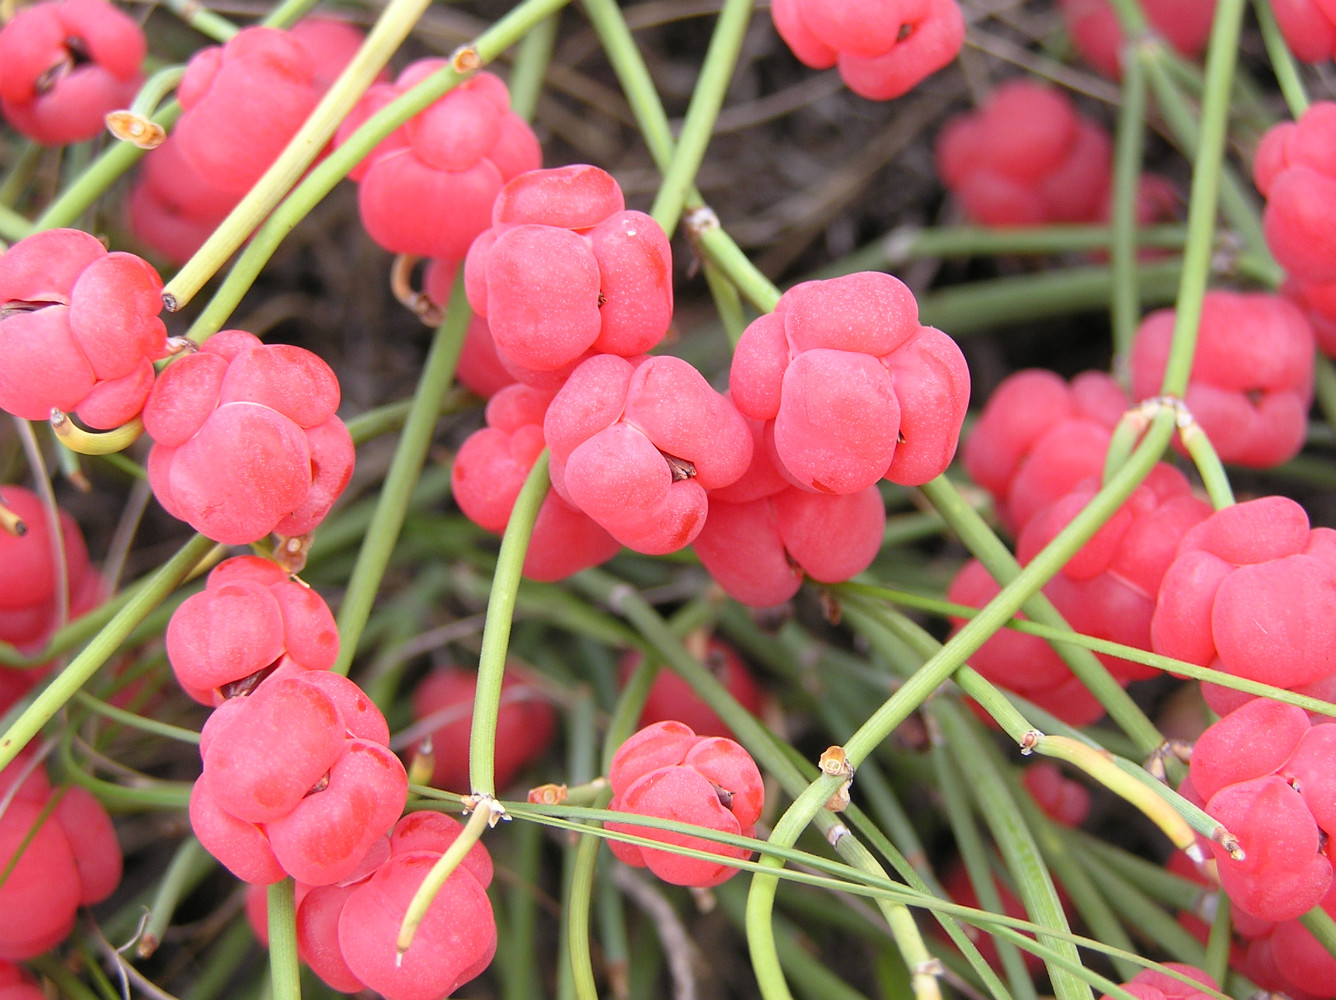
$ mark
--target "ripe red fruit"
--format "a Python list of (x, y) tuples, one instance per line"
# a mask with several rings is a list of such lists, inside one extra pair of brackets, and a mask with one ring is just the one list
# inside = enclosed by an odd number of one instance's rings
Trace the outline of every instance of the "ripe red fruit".
[(191, 697), (204, 704), (217, 705), (228, 695), (222, 689), (250, 678), (277, 665), (284, 656), (308, 670), (328, 670), (336, 661), (339, 647), (337, 628), (328, 606), (317, 592), (292, 580), (276, 563), (255, 557), (238, 557), (219, 564), (210, 573), (205, 591), (191, 596), (173, 613), (166, 632), (167, 655), (179, 682)]
[(696, 538), (706, 518), (706, 491), (729, 485), (740, 478), (752, 459), (752, 438), (744, 422), (728, 398), (714, 391), (696, 369), (677, 357), (659, 356), (632, 361), (613, 355), (596, 355), (580, 365), (553, 399), (544, 417), (543, 434), (551, 453), (552, 488), (628, 547), (653, 555), (677, 551)]
[(938, 330), (920, 325), (914, 296), (897, 278), (878, 272), (864, 272), (833, 279), (801, 283), (785, 292), (773, 313), (760, 317), (744, 330), (730, 370), (730, 392), (741, 414), (767, 423), (763, 435), (785, 477), (804, 489), (831, 494), (856, 493), (883, 478), (905, 485), (921, 485), (942, 472), (953, 457), (969, 394), (969, 372), (957, 345)]
[[(761, 776), (749, 754), (733, 740), (720, 737), (700, 737), (679, 721), (664, 721), (645, 728), (628, 738), (615, 754), (608, 775), (614, 794), (608, 808), (612, 810), (686, 822), (721, 832), (750, 836), (762, 809), (764, 792)], [(668, 883), (702, 887), (716, 885), (737, 874), (737, 867), (613, 840), (608, 842), (615, 856), (634, 867), (646, 867)], [(701, 837), (610, 821), (606, 828), (642, 836), (666, 844), (706, 851), (724, 858), (745, 859), (750, 855), (745, 850), (712, 842)]]
[[(543, 419), (553, 394), (518, 382), (501, 388), (487, 404), (487, 426), (473, 433), (460, 448), (451, 470), (452, 492), (462, 511), (476, 524), (498, 534), (504, 532), (516, 499), (529, 473), (544, 447)], [(621, 544), (587, 515), (571, 506), (561, 495), (549, 491), (540, 508), (526, 553), (523, 571), (528, 578), (544, 582), (562, 579), (580, 570), (603, 562), (620, 550)]]
[(1331, 144), (1336, 137), (1336, 102), (1314, 102), (1298, 121), (1277, 124), (1262, 137), (1254, 164), (1254, 180), (1267, 201), (1263, 219), (1264, 230), (1269, 248), (1291, 277), (1303, 283), (1324, 283), (1336, 281), (1336, 169), (1330, 157)]
[(140, 68), (148, 49), (143, 30), (134, 19), (104, 0), (55, 0), (18, 9), (0, 30), (0, 110), (17, 131), (43, 145), (61, 145), (91, 139), (103, 133), (106, 113), (130, 106), (143, 78)]
[[(1140, 1000), (1208, 1000), (1211, 994), (1188, 982), (1183, 981), (1156, 969), (1143, 969), (1123, 986)], [(1187, 976), (1210, 991), (1219, 991), (1219, 986), (1209, 974), (1195, 967), (1181, 963), (1165, 963), (1165, 967)], [(1100, 1000), (1112, 1000), (1108, 994), (1103, 994)]]
[(951, 118), (938, 137), (935, 153), (938, 171), (945, 186), (960, 200), (968, 219), (986, 226), (1010, 226), (1099, 221), (1106, 211), (1112, 177), (1112, 145), (1105, 131), (1097, 124), (1081, 116), (1067, 93), (1026, 79), (1016, 79), (999, 86), (978, 110)]
[(313, 353), (291, 345), (265, 345), (248, 332), (232, 330), (215, 335), (196, 353), (165, 369), (144, 408), (145, 429), (155, 442), (148, 461), (149, 480), (164, 508), (202, 533), (225, 544), (247, 544), (275, 531), (290, 537), (310, 532), (324, 517), (351, 477), (354, 455), (351, 437), (335, 413), (339, 400), (338, 381), (327, 365)]
[(129, 225), (136, 239), (177, 266), (184, 264), (239, 201), (240, 192), (221, 189), (181, 154), (179, 139), (172, 133), (161, 146), (147, 153), (133, 185), (126, 207)]
[[(1312, 328), (1297, 307), (1274, 294), (1208, 291), (1203, 302), (1197, 347), (1185, 396), (1187, 406), (1224, 461), (1259, 468), (1272, 467), (1293, 457), (1302, 449), (1307, 429), (1307, 414), (1313, 395), (1313, 360), (1315, 343)], [(1175, 315), (1174, 309), (1159, 309), (1141, 322), (1133, 344), (1130, 362), (1133, 395), (1145, 399), (1157, 394), (1167, 362)]]
[(459, 867), (452, 872), (428, 909), (409, 949), (401, 957), (396, 954), (395, 941), (412, 897), (444, 850), (452, 843), (461, 828), (445, 816), (425, 827), (416, 814), (402, 819), (391, 836), (391, 858), (349, 894), (338, 919), (338, 945), (348, 971), (362, 983), (390, 1000), (431, 1000), (452, 994), (457, 988), (483, 972), (496, 951), (497, 929), (486, 891), (492, 872), (490, 857), (481, 843), (474, 844)]
[[(1152, 639), (1155, 652), (1292, 690), (1305, 690), (1314, 685), (1329, 685), (1334, 672), (1328, 653), (1336, 639), (1336, 552), (1330, 529), (1310, 530), (1307, 514), (1296, 502), (1283, 497), (1266, 497), (1222, 509), (1187, 532), (1161, 583), (1152, 624)], [(1252, 697), (1205, 682), (1202, 689), (1209, 705), (1226, 713)]]
[[(1117, 18), (1107, 0), (1061, 0), (1059, 7), (1073, 44), (1083, 59), (1103, 75), (1115, 79), (1121, 79), (1121, 52), (1125, 43)], [(1151, 28), (1186, 58), (1193, 59), (1203, 51), (1208, 40), (1215, 9), (1215, 0), (1147, 0), (1141, 5)]]
[(536, 373), (563, 372), (591, 350), (630, 357), (652, 349), (666, 332), (672, 313), (671, 249), (662, 228), (645, 213), (625, 211), (623, 195), (612, 176), (595, 166), (575, 165), (547, 170), (532, 170), (516, 177), (502, 188), (492, 209), (492, 227), (476, 238), (465, 262), (467, 295), (476, 313), (487, 318), (499, 355), (522, 381), (534, 381), (526, 369)]
[[(502, 80), (483, 71), (464, 81), (383, 140), (350, 176), (359, 181), (359, 205), (362, 221), (372, 239), (391, 252), (462, 261), (474, 239), (491, 225), (492, 205), (503, 185), (517, 175), (541, 167), (541, 150), (529, 124), (509, 109), (509, 94)], [(426, 76), (448, 64), (446, 59), (417, 62), (405, 69), (395, 84), (374, 85), (340, 128), (335, 141), (343, 142), (370, 116)]]
[(181, 155), (214, 187), (240, 195), (255, 183), (299, 129), (335, 76), (340, 59), (349, 59), (361, 34), (348, 25), (284, 30), (260, 26), (244, 28), (223, 45), (200, 49), (191, 59), (176, 93), (184, 111), (174, 131)]
[(1056, 764), (1045, 760), (1028, 764), (1022, 774), (1022, 783), (1046, 815), (1055, 822), (1068, 827), (1075, 827), (1083, 823), (1089, 814), (1091, 806), (1091, 798), (1089, 790), (1079, 782), (1066, 778)]
[(798, 59), (811, 68), (824, 69), (838, 64), (840, 75), (852, 91), (870, 100), (890, 100), (907, 92), (924, 79), (953, 61), (963, 45), (965, 24), (959, 6), (952, 0), (898, 0), (894, 3), (880, 3), (867, 0), (778, 0), (771, 7), (776, 29)]
[[(476, 688), (476, 673), (459, 667), (432, 672), (418, 687), (413, 696), (414, 718), (430, 735), (434, 755), (433, 786), (459, 791), (469, 791), (468, 746)], [(503, 679), (495, 752), (495, 778), (498, 789), (510, 786), (522, 769), (546, 750), (554, 734), (556, 718), (553, 708), (516, 667), (508, 666)]]
[(29, 420), (47, 420), (53, 407), (76, 413), (93, 428), (108, 429), (124, 423), (139, 413), (154, 381), (153, 361), (167, 356), (166, 328), (160, 318), (162, 281), (153, 268), (137, 256), (123, 252), (109, 253), (96, 238), (77, 229), (44, 230), (20, 241), (0, 255), (0, 351), (6, 362), (0, 369), (0, 409)]
[(1131, 401), (1109, 374), (1089, 371), (1076, 376), (1069, 385), (1053, 372), (1030, 368), (1007, 377), (993, 392), (962, 449), (963, 464), (973, 479), (993, 495), (998, 519), (1013, 532), (1019, 532), (1036, 512), (1059, 498), (1083, 479), (1100, 474), (1112, 431)]

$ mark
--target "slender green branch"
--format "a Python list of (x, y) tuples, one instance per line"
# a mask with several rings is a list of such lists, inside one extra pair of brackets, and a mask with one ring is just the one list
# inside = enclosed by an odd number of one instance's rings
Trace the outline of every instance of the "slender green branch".
[(696, 83), (672, 159), (665, 170), (663, 180), (650, 213), (671, 237), (692, 189), (740, 53), (743, 39), (753, 11), (753, 0), (725, 0)]
[(149, 912), (149, 918), (140, 937), (136, 950), (141, 958), (151, 957), (161, 943), (178, 905), (218, 863), (203, 847), (195, 837), (191, 836), (182, 841), (173, 855), (157, 887)]
[(273, 1000), (300, 1000), (301, 992), (295, 916), (295, 883), (290, 877), (268, 887), (268, 927), (271, 985)]
[(558, 11), (536, 24), (522, 40), (509, 77), (509, 87), (512, 110), (526, 121), (533, 121), (556, 39), (560, 15)]
[(1143, 151), (1146, 110), (1145, 69), (1140, 61), (1133, 59), (1123, 66), (1122, 96), (1116, 133), (1110, 258), (1113, 292), (1110, 302), (1111, 321), (1113, 332), (1115, 373), (1126, 363), (1140, 316), (1140, 299), (1136, 261), (1138, 198)]
[(1280, 30), (1270, 0), (1254, 0), (1253, 4), (1262, 37), (1272, 69), (1292, 118), (1298, 120), (1308, 109), (1310, 101), (1294, 58)]
[(544, 451), (531, 469), (512, 509), (502, 541), (485, 617), (469, 749), (469, 774), (472, 791), (476, 794), (495, 796), (495, 742), (502, 682), (515, 606), (525, 556), (538, 512), (550, 488), (548, 452)]

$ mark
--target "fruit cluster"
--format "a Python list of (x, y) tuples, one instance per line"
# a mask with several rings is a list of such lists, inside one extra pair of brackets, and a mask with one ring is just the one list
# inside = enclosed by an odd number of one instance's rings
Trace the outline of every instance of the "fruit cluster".
[(778, 0), (771, 7), (775, 28), (799, 60), (815, 70), (838, 66), (840, 76), (852, 91), (870, 100), (890, 100), (903, 95), (956, 58), (964, 41), (965, 21), (956, 0), (897, 0), (893, 3), (857, 0)]
[[(614, 754), (607, 778), (614, 793), (609, 810), (683, 822), (728, 834), (751, 836), (764, 803), (764, 787), (754, 761), (740, 745), (726, 737), (702, 737), (680, 721), (666, 721), (647, 726), (627, 739)], [(611, 839), (610, 846), (617, 859), (636, 867), (645, 867), (670, 884), (704, 887), (717, 885), (737, 874), (738, 869), (724, 860), (718, 862)], [(745, 860), (751, 855), (743, 848), (713, 842), (700, 836), (618, 822), (608, 822), (607, 829), (647, 838), (660, 843), (698, 850), (726, 859)]]
[[(348, 176), (359, 183), (359, 210), (364, 227), (373, 240), (393, 253), (461, 261), (475, 238), (491, 225), (493, 205), (502, 186), (514, 177), (541, 167), (541, 150), (530, 126), (509, 108), (509, 94), (502, 80), (483, 71), (465, 81), (384, 139)], [(373, 115), (423, 79), (448, 65), (446, 59), (416, 61), (401, 72), (394, 83), (374, 84), (341, 125), (335, 142), (343, 141)]]
[(0, 113), (20, 134), (45, 145), (59, 146), (91, 139), (103, 132), (105, 114), (129, 106), (143, 81), (141, 67), (147, 53), (147, 41), (137, 21), (105, 0), (58, 0), (31, 5), (15, 11), (0, 30)]

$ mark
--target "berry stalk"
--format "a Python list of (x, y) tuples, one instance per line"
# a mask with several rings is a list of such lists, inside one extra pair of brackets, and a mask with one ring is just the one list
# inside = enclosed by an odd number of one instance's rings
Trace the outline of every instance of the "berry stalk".
[(301, 995), (296, 923), (295, 884), (291, 877), (287, 877), (268, 887), (267, 896), (270, 971), (273, 1000), (300, 1000)]
[(1136, 266), (1137, 218), (1136, 204), (1143, 159), (1147, 98), (1144, 66), (1139, 60), (1131, 58), (1123, 68), (1122, 92), (1115, 138), (1110, 258), (1113, 285), (1110, 306), (1114, 353), (1114, 371), (1127, 358), (1138, 323), (1140, 299)]

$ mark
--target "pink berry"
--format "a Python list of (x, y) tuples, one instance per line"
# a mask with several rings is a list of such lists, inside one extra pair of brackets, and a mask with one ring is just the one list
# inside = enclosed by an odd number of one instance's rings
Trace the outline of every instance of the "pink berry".
[(137, 20), (103, 0), (59, 0), (32, 5), (16, 11), (0, 31), (0, 111), (19, 132), (43, 145), (62, 145), (91, 139), (103, 133), (106, 113), (130, 106), (142, 80), (141, 66), (148, 46)]
[(25, 419), (46, 420), (52, 408), (78, 413), (90, 425), (104, 430), (128, 421), (140, 411), (153, 381), (152, 362), (166, 355), (166, 329), (160, 318), (162, 281), (152, 267), (131, 253), (108, 253), (95, 238), (78, 230), (60, 229), (38, 233), (16, 243), (0, 256), (0, 350), (7, 360), (0, 372), (0, 408)]
[(1332, 167), (1329, 153), (1336, 136), (1336, 103), (1316, 101), (1296, 123), (1282, 123), (1272, 128), (1263, 138), (1254, 165), (1254, 180), (1267, 201), (1263, 222), (1268, 247), (1293, 279), (1306, 283), (1324, 283), (1336, 280), (1336, 245), (1331, 223), (1336, 212), (1331, 196), (1336, 190), (1336, 170)]
[[(703, 701), (676, 672), (660, 668), (643, 707), (639, 724), (644, 728), (661, 721), (679, 720), (699, 735), (733, 737), (732, 732), (710, 705)], [(722, 640), (710, 637), (703, 662), (747, 711), (757, 714), (761, 706), (761, 690), (745, 663), (736, 651)], [(619, 672), (624, 683), (643, 657), (637, 651), (629, 651), (620, 661)]]
[[(1072, 42), (1083, 59), (1102, 74), (1113, 79), (1121, 79), (1121, 52), (1125, 41), (1112, 7), (1104, 0), (1061, 0), (1059, 7)], [(1152, 29), (1185, 57), (1192, 59), (1202, 52), (1209, 37), (1215, 6), (1214, 0), (1151, 0), (1142, 6)]]

